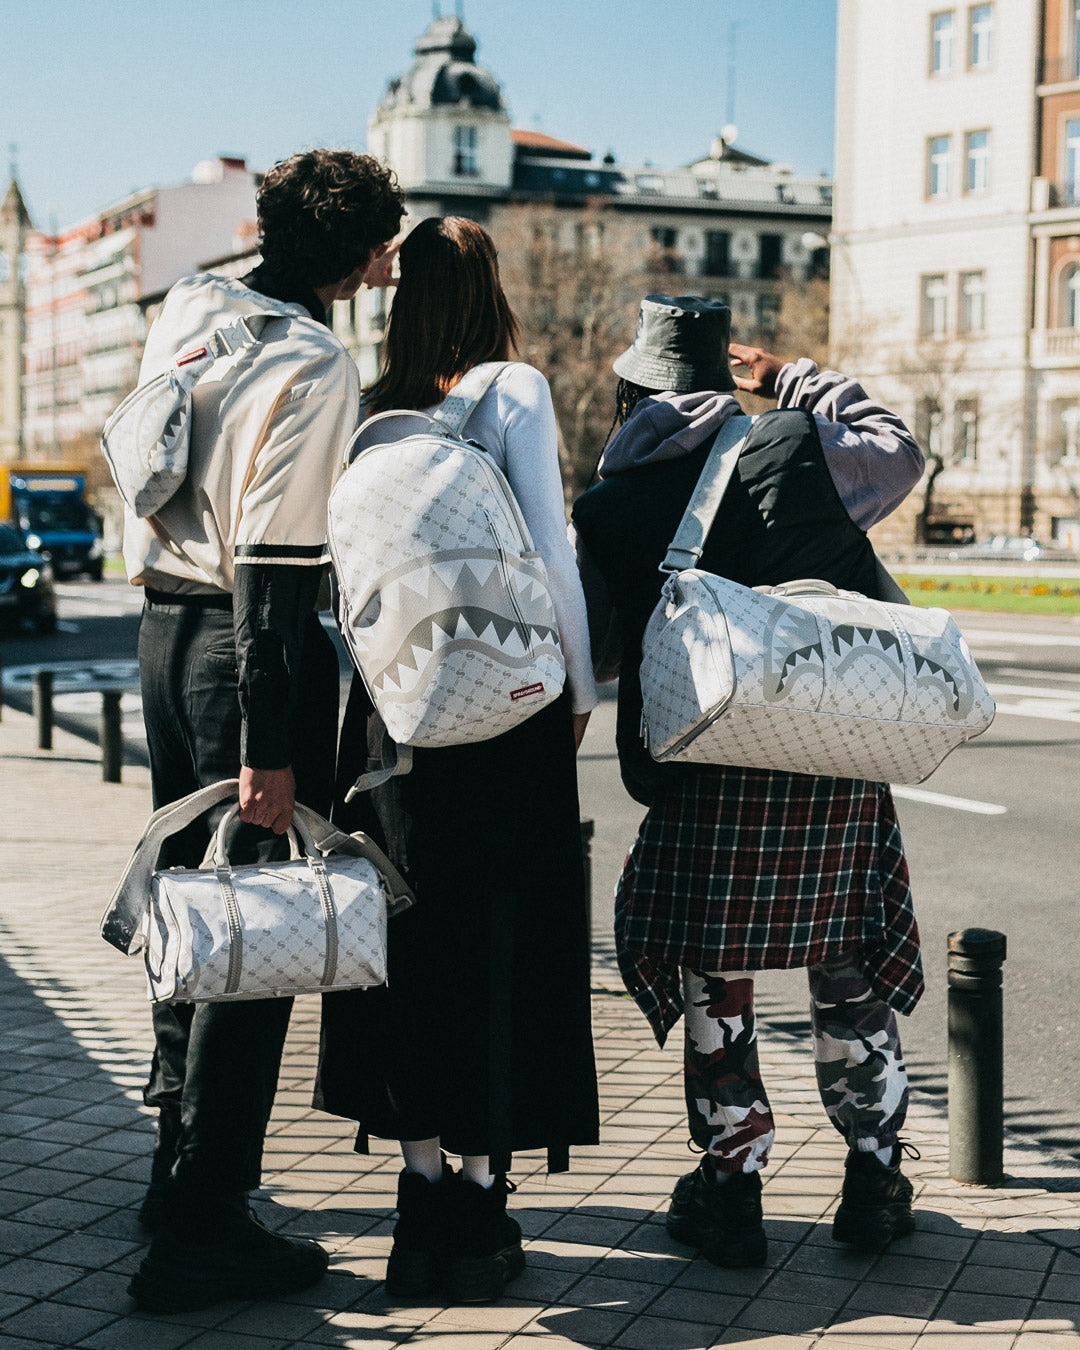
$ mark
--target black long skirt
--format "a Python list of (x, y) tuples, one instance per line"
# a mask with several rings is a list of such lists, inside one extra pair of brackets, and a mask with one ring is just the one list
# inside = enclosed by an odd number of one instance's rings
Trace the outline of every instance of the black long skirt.
[[(574, 748), (569, 700), (565, 695), (507, 734), (478, 744), (415, 752), (413, 771), (399, 783), (407, 829), (407, 873), (418, 903), (389, 922), (387, 987), (325, 996), (316, 1106), (359, 1122), (357, 1151), (367, 1152), (367, 1134), (408, 1141), (438, 1137), (450, 1153), (490, 1156), (496, 1170), (507, 1170), (515, 1150), (547, 1149), (549, 1170), (565, 1170), (570, 1146), (598, 1141), (598, 1103), (590, 1024), (588, 945)], [(364, 767), (369, 702), (357, 678), (347, 707), (339, 756), (339, 798)], [(343, 828), (379, 833), (369, 802), (362, 798), (335, 811)]]

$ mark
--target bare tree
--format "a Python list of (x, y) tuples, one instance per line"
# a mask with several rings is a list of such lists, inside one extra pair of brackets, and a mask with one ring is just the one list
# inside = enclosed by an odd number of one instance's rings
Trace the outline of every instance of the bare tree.
[(653, 246), (640, 227), (598, 210), (571, 213), (546, 206), (509, 206), (491, 226), (500, 250), (500, 265), (505, 288), (523, 327), (523, 358), (544, 372), (550, 383), (560, 430), (560, 452), (568, 501), (572, 501), (588, 484), (613, 419), (616, 378), (611, 371), (612, 360), (632, 341), (640, 297), (669, 281), (673, 262)]

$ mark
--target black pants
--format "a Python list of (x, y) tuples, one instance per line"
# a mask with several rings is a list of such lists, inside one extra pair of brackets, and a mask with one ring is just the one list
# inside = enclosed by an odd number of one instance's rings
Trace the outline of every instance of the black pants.
[[(290, 998), (212, 1004), (156, 1004), (152, 1010), (156, 1045), (144, 1102), (180, 1116), (180, 1139), (174, 1177), (187, 1187), (217, 1191), (247, 1191), (260, 1185), (262, 1149), (291, 1009)], [(146, 600), (139, 631), (140, 675), (155, 809), (239, 772), (241, 723), (232, 609)], [(301, 668), (301, 696), (294, 763), (298, 800), (328, 815), (333, 786), (339, 679), (335, 649), (314, 615), (306, 632)], [(198, 866), (223, 806), (167, 841), (159, 866)], [(233, 862), (268, 857), (280, 843), (269, 831), (241, 825), (229, 849)]]

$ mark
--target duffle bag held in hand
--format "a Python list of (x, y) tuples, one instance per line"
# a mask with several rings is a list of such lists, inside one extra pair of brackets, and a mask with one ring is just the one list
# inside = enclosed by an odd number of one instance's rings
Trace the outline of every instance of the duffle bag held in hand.
[(350, 443), (346, 470), (330, 494), (327, 535), (342, 598), (341, 627), (347, 646), (392, 740), (400, 746), (433, 748), (483, 741), (506, 732), (558, 697), (565, 681), (565, 664), (546, 570), (505, 476), (484, 449), (463, 439), (469, 417), (505, 363), (490, 362), (468, 372), (432, 416), (405, 410), (377, 414), (363, 424)]
[(223, 815), (202, 867), (157, 869), (162, 843), (216, 804), (238, 797), (238, 780), (222, 781), (158, 810), (150, 819), (102, 920), (102, 937), (125, 953), (143, 952), (150, 1000), (154, 1002), (205, 1002), (298, 995), (377, 986), (386, 982), (386, 918), (412, 903), (412, 893), (382, 852), (365, 835), (343, 833), (310, 809), (297, 804), (289, 833), (290, 857), (287, 861), (231, 866), (226, 855), (226, 833), (240, 811), (238, 804)]
[[(994, 703), (958, 626), (947, 611), (876, 600), (811, 579), (752, 590), (696, 566), (751, 424), (751, 418), (737, 417), (724, 424), (661, 569), (668, 577), (644, 635), (641, 674), (643, 705), (642, 731), (656, 761), (742, 766), (808, 774), (911, 784), (926, 779), (952, 750), (986, 730), (994, 718)], [(889, 578), (890, 593), (904, 596)]]

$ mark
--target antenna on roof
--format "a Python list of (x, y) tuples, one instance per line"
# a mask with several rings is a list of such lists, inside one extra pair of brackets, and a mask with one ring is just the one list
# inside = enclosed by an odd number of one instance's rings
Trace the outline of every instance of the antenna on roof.
[(16, 142), (12, 141), (8, 145), (9, 153), (9, 168), (10, 178), (13, 180), (17, 178), (17, 153), (18, 147)]
[(736, 51), (737, 21), (732, 21), (729, 28), (728, 51), (727, 103), (726, 120), (728, 124), (735, 124)]

